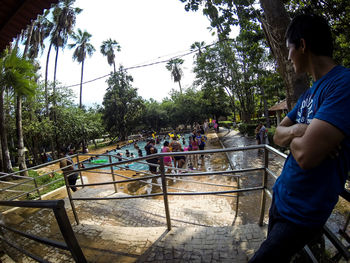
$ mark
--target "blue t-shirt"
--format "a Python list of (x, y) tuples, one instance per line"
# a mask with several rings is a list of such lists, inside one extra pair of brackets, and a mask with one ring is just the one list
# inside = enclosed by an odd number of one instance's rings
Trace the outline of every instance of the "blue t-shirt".
[(295, 107), (287, 116), (295, 123), (299, 123), (310, 124), (313, 118), (316, 118), (328, 122), (344, 133), (345, 137), (341, 144), (341, 150), (337, 158), (326, 158), (321, 164), (314, 168), (307, 170), (301, 169), (291, 153), (289, 154), (282, 171), (273, 188), (276, 206), (280, 214), (285, 218), (297, 224), (305, 226), (319, 226), (324, 224), (327, 220), (338, 200), (338, 196), (343, 190), (350, 166), (350, 70), (341, 66), (336, 66), (324, 76), (315, 82), (299, 99)]

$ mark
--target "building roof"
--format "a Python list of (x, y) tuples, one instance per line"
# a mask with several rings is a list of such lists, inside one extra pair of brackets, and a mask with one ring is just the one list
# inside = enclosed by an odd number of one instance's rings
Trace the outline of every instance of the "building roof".
[(0, 0), (0, 52), (20, 33), (22, 29), (25, 29), (27, 25), (31, 24), (31, 20), (35, 20), (39, 14), (42, 14), (44, 9), (47, 9), (51, 7), (51, 5), (56, 3), (60, 0)]
[(287, 104), (286, 100), (284, 100), (276, 104), (268, 109), (270, 111), (277, 111), (288, 110), (287, 105)]

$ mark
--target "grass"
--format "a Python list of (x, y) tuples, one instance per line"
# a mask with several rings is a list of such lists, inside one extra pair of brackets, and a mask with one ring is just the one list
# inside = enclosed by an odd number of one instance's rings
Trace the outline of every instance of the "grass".
[[(65, 185), (64, 179), (62, 174), (58, 173), (53, 173), (41, 176), (37, 171), (31, 170), (28, 171), (28, 176), (34, 178), (41, 195), (45, 194), (61, 187)], [(32, 200), (40, 197), (37, 191), (29, 193), (25, 196), (24, 197), (25, 200)], [(34, 180), (32, 182), (28, 182), (28, 184), (32, 184), (34, 186), (30, 189), (29, 190), (29, 186), (21, 186), (15, 187), (16, 190), (25, 191), (30, 191), (34, 189), (35, 185)], [(21, 182), (17, 180), (13, 181), (16, 182), (20, 183)], [(27, 180), (26, 178), (22, 181)]]

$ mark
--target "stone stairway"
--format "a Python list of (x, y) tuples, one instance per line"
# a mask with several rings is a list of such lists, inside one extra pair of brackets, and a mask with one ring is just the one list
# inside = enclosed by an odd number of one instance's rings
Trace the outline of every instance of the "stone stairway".
[(136, 261), (138, 262), (238, 262), (247, 262), (254, 252), (265, 238), (265, 231), (257, 225), (248, 224), (250, 225), (244, 225), (225, 227), (181, 227), (172, 229), (170, 232), (155, 243)]
[[(265, 227), (261, 228), (257, 224), (239, 225), (239, 218), (233, 226), (235, 216), (230, 199), (224, 198), (215, 199), (215, 197), (208, 198), (204, 196), (199, 198), (170, 198), (169, 203), (172, 227), (171, 231), (167, 231), (163, 199), (148, 199), (144, 198), (121, 200), (75, 201), (80, 224), (76, 226), (69, 202), (65, 200), (67, 212), (78, 241), (88, 262), (228, 262), (246, 262), (265, 237)], [(5, 222), (9, 223), (14, 222), (27, 232), (58, 240), (63, 240), (59, 231), (52, 212), (43, 208), (31, 215), (27, 212), (20, 219), (18, 213), (16, 218), (6, 217)], [(52, 262), (74, 262), (69, 253), (61, 250), (16, 238), (26, 248)], [(87, 195), (91, 197), (99, 197), (126, 196), (122, 193), (115, 193), (98, 189), (83, 189), (73, 194), (77, 197), (83, 197)], [(19, 256), (18, 251), (14, 262), (34, 262), (33, 260)]]

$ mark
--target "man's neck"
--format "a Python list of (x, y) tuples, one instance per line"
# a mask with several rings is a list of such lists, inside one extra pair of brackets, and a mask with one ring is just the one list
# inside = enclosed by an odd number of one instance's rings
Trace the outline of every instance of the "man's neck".
[(318, 56), (312, 55), (310, 61), (311, 61), (309, 71), (314, 81), (316, 81), (321, 78), (334, 68), (337, 65), (331, 57), (323, 56)]

